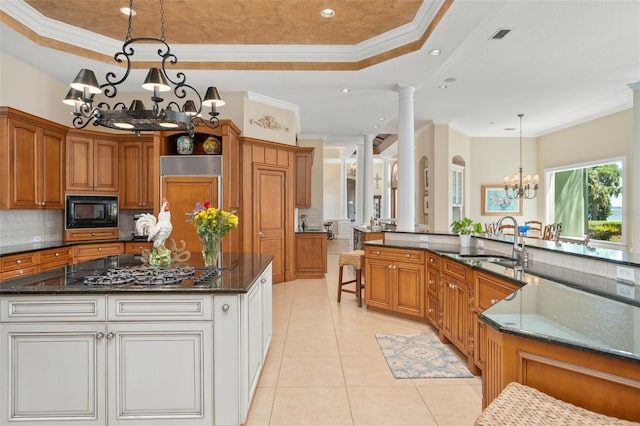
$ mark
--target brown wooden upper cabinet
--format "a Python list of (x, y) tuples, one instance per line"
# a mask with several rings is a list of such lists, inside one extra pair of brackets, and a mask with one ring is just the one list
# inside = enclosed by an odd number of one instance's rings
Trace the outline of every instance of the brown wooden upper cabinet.
[(116, 138), (103, 134), (81, 131), (68, 134), (66, 143), (67, 163), (66, 192), (92, 192), (117, 193), (119, 189), (118, 182), (118, 143)]
[(311, 175), (314, 152), (314, 147), (300, 147), (296, 153), (296, 183), (295, 202), (296, 208), (311, 208)]
[(40, 119), (7, 107), (1, 107), (0, 112), (0, 180), (0, 209), (64, 209), (63, 184), (65, 127)]
[(120, 186), (119, 207), (122, 209), (147, 209), (152, 210), (154, 206), (154, 190), (153, 186), (155, 181), (154, 177), (153, 156), (153, 136), (129, 136), (119, 138), (119, 158), (118, 163), (120, 172), (119, 177)]

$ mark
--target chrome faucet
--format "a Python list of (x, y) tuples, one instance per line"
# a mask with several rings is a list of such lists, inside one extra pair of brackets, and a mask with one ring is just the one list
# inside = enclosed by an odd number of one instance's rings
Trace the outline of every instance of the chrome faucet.
[(595, 232), (594, 231), (590, 231), (585, 237), (583, 241), (583, 245), (590, 251), (595, 250), (595, 248), (594, 247), (590, 247), (589, 244), (590, 240), (595, 236)]
[(520, 232), (518, 224), (516, 219), (512, 216), (502, 216), (497, 223), (497, 229), (500, 230), (502, 223), (505, 219), (509, 219), (513, 222), (514, 228), (514, 238), (513, 243), (512, 258), (520, 263), (528, 263), (528, 253), (525, 246), (524, 239), (522, 239), (522, 244), (518, 244), (518, 239)]

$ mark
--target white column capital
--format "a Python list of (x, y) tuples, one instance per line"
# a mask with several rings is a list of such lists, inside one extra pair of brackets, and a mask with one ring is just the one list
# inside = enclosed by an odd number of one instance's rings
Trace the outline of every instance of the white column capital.
[(636, 81), (636, 82), (630, 83), (629, 82), (628, 87), (633, 90), (637, 90), (640, 89), (640, 81)]

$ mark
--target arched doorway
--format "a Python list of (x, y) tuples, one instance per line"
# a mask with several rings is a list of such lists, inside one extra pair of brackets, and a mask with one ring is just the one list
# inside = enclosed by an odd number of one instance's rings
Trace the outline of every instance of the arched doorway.
[(397, 216), (397, 207), (398, 173), (398, 163), (397, 161), (393, 163), (391, 170), (391, 178), (390, 182), (391, 196), (391, 217), (395, 219)]

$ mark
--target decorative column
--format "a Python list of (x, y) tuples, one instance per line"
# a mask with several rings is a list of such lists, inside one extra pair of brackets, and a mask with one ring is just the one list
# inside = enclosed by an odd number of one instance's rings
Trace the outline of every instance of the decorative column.
[(415, 88), (411, 86), (398, 86), (399, 96), (398, 139), (398, 193), (397, 197), (398, 207), (396, 227), (397, 231), (406, 231), (411, 232), (415, 230), (415, 180), (414, 147), (414, 94)]
[(373, 195), (373, 140), (376, 135), (370, 134), (364, 134), (363, 161), (362, 159), (363, 166), (363, 226), (369, 225), (370, 219), (374, 216)]
[(356, 213), (355, 224), (364, 224), (364, 174), (363, 172), (364, 168), (364, 163), (363, 146), (358, 144), (356, 148)]
[(640, 80), (628, 85), (633, 91), (633, 104), (632, 117), (633, 125), (631, 147), (631, 160), (627, 167), (629, 178), (627, 184), (627, 210), (629, 212), (624, 225), (629, 227), (629, 233), (627, 231), (629, 251), (640, 252), (640, 194), (637, 193), (640, 191)]

